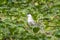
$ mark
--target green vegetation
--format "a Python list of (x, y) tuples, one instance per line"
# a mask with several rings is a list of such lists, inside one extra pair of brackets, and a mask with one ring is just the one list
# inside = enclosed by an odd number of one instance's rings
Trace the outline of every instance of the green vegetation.
[[(0, 40), (60, 40), (60, 0), (0, 0)], [(27, 14), (30, 13), (35, 21), (37, 23), (45, 27), (44, 28), (45, 33), (41, 33), (39, 30), (41, 29), (37, 28), (30, 28), (30, 27), (27, 23)], [(44, 22), (39, 22), (42, 20)], [(40, 25), (39, 27), (41, 27)]]

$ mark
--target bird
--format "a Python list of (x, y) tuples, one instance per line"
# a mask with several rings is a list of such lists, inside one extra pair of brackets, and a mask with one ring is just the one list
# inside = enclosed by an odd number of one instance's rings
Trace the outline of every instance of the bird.
[(39, 28), (41, 33), (42, 31), (44, 34), (44, 28), (41, 21), (41, 24), (36, 23), (33, 18), (31, 14), (28, 14), (27, 17), (28, 25), (31, 26), (35, 26), (32, 28)]
[(35, 21), (33, 20), (35, 19), (33, 19), (31, 14), (28, 14), (27, 17), (28, 17), (27, 22), (28, 20), (28, 25), (31, 26), (33, 25), (34, 27), (36, 25)]

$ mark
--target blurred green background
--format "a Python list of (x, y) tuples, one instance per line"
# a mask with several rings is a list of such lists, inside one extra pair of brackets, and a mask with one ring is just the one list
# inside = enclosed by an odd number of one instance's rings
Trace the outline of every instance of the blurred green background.
[[(60, 0), (0, 0), (0, 40), (60, 40)], [(35, 21), (35, 22), (39, 24), (42, 19), (44, 21), (40, 23), (43, 23), (39, 25), (45, 26), (44, 27), (44, 29), (45, 33), (37, 32), (41, 29), (37, 28), (33, 28), (31, 29), (27, 23), (27, 14), (30, 13)]]

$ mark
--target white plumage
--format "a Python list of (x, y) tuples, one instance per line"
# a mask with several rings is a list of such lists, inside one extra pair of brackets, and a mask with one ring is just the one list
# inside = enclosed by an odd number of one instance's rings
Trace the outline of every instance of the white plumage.
[(33, 19), (31, 14), (26, 15), (28, 16), (28, 23), (31, 27), (31, 25), (35, 25), (35, 23)]

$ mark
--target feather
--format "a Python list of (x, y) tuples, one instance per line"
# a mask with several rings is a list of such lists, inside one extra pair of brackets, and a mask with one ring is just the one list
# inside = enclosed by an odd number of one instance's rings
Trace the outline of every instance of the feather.
[(27, 15), (28, 19), (28, 25), (30, 25), (31, 26), (36, 24), (34, 20), (33, 19), (31, 14), (29, 14)]

